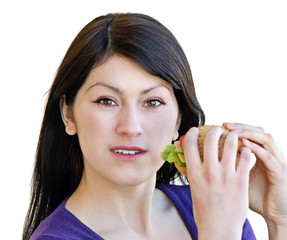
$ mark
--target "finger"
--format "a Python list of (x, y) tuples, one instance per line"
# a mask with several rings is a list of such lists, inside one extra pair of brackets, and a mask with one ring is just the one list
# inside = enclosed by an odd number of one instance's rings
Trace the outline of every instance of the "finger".
[(218, 148), (219, 140), (221, 136), (224, 132), (223, 132), (222, 128), (218, 127), (212, 127), (207, 133), (204, 140), (204, 147), (203, 151), (204, 153), (204, 157), (203, 164), (211, 167), (211, 168), (217, 163), (219, 163), (218, 154)]
[(223, 123), (223, 124), (227, 129), (232, 130), (242, 129), (251, 130), (264, 132), (264, 129), (261, 127), (251, 125), (240, 123)]
[(273, 155), (268, 151), (262, 147), (257, 144), (250, 141), (246, 139), (243, 139), (243, 142), (244, 146), (248, 147), (264, 165), (268, 170), (268, 171), (273, 172), (277, 170), (279, 166), (279, 163)]
[(244, 130), (243, 132), (239, 133), (238, 134), (239, 137), (245, 139), (247, 139), (259, 145), (267, 151), (271, 153), (277, 160), (281, 161), (282, 157), (282, 154), (275, 141), (272, 135), (264, 132), (248, 130)]
[(196, 169), (201, 166), (200, 153), (199, 155), (198, 144), (198, 138), (199, 132), (198, 128), (194, 127), (187, 132), (183, 140), (182, 144), (183, 146), (185, 159), (187, 167), (188, 170), (192, 171)]
[(231, 170), (235, 171), (235, 165), (237, 153), (238, 137), (236, 133), (232, 132), (229, 132), (227, 136), (224, 145), (223, 153), (221, 161), (227, 171), (230, 172)]
[(243, 178), (243, 179), (247, 178), (248, 179), (250, 167), (251, 162), (251, 158), (252, 154), (250, 149), (246, 147), (242, 147), (241, 149), (240, 156), (237, 167), (237, 172), (244, 177)]
[(238, 124), (231, 124), (231, 128), (229, 124), (225, 125), (229, 128), (229, 130), (235, 131), (237, 133), (239, 138), (244, 138), (256, 143), (260, 145), (272, 154), (274, 155), (274, 157), (280, 161), (282, 161), (282, 154), (275, 141), (272, 135), (265, 132), (263, 128), (244, 124), (236, 123)]

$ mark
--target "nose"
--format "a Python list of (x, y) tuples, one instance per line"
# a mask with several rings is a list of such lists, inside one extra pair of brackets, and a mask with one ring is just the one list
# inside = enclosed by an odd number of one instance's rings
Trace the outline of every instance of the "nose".
[(139, 115), (141, 115), (137, 110), (129, 108), (125, 109), (122, 109), (122, 112), (121, 110), (118, 117), (117, 132), (118, 134), (130, 137), (133, 137), (141, 135), (143, 132), (141, 116)]

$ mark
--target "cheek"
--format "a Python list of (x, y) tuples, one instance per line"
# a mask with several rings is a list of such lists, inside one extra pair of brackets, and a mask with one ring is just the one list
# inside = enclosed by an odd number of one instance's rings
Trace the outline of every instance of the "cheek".
[(153, 131), (154, 132), (158, 135), (158, 137), (168, 136), (172, 137), (173, 134), (175, 129), (176, 123), (176, 119), (171, 119), (169, 115), (169, 117), (165, 116), (168, 118), (161, 117), (156, 119), (150, 127)]
[(78, 135), (82, 135), (87, 136), (97, 134), (97, 135), (101, 133), (101, 130), (105, 129), (107, 126), (107, 122), (101, 115), (96, 113), (92, 113), (87, 111), (84, 112), (82, 111), (78, 118), (77, 120), (76, 118), (76, 123), (78, 134)]
[(81, 111), (78, 114), (76, 120), (77, 131), (80, 144), (83, 154), (87, 157), (95, 152), (95, 148), (101, 148), (105, 139), (107, 135), (111, 134), (112, 125), (113, 121), (107, 116), (98, 112), (93, 109), (83, 107)]
[(161, 152), (165, 149), (166, 145), (170, 144), (174, 135), (175, 130), (176, 132), (177, 115), (178, 117), (177, 111), (169, 111), (161, 114), (160, 117), (155, 118), (153, 121), (149, 121), (149, 125), (147, 128), (149, 132), (149, 138), (153, 145), (155, 149), (156, 150)]

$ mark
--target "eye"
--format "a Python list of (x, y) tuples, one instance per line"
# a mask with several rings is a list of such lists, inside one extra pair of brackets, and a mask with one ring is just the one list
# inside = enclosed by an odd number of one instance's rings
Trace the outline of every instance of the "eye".
[(154, 108), (159, 106), (165, 103), (161, 101), (156, 99), (152, 99), (147, 101), (145, 101), (147, 102), (143, 105), (150, 108)]
[(115, 100), (114, 102), (112, 99), (106, 98), (103, 98), (99, 99), (95, 102), (104, 106), (110, 107), (108, 106), (116, 106)]

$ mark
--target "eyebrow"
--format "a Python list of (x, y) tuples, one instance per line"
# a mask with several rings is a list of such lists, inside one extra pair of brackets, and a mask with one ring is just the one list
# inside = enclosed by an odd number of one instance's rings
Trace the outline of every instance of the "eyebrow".
[(102, 82), (98, 82), (98, 83), (91, 85), (87, 90), (87, 92), (92, 88), (99, 85), (102, 86), (106, 87), (110, 89), (119, 94), (123, 93), (122, 92), (120, 89), (107, 84)]
[[(87, 90), (87, 92), (92, 88), (99, 85), (102, 86), (106, 87), (119, 94), (122, 94), (122, 90), (121, 90), (118, 88), (112, 86), (108, 84), (102, 82), (98, 82), (98, 83), (91, 85)], [(155, 89), (161, 87), (165, 87), (171, 94), (172, 92), (172, 91), (169, 87), (164, 84), (160, 83), (162, 84), (159, 84), (155, 86), (141, 91), (141, 95), (146, 94), (151, 91)]]

